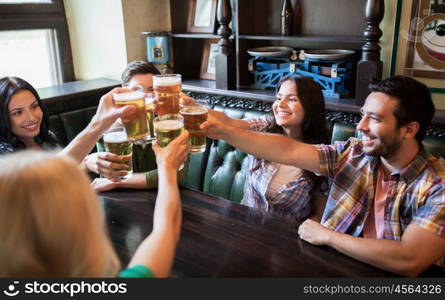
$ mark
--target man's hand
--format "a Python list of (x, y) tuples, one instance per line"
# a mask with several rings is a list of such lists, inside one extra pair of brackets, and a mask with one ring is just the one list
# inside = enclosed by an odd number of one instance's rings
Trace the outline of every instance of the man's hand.
[(113, 97), (112, 95), (116, 93), (120, 93), (132, 91), (127, 88), (123, 88), (117, 87), (119, 88), (115, 88), (106, 94), (101, 97), (96, 113), (92, 121), (100, 125), (100, 128), (104, 130), (108, 128), (115, 122), (117, 118), (122, 117), (128, 116), (134, 113), (136, 108), (132, 105), (128, 105), (118, 108), (114, 107)]
[(330, 235), (335, 232), (326, 228), (322, 225), (312, 220), (308, 219), (299, 226), (298, 231), (300, 238), (312, 244), (317, 245), (323, 245), (327, 244), (330, 236)]
[(97, 152), (89, 155), (84, 159), (84, 163), (87, 169), (90, 171), (108, 178), (113, 181), (119, 181), (120, 179), (119, 177), (126, 175), (129, 166), (123, 162), (123, 158), (115, 154), (107, 152)]
[(154, 152), (156, 156), (156, 160), (158, 167), (158, 169), (162, 168), (178, 170), (180, 166), (184, 163), (188, 156), (189, 150), (189, 144), (188, 140), (189, 134), (187, 130), (184, 133), (177, 137), (167, 146), (162, 148), (157, 145), (157, 143), (153, 143), (152, 147)]
[(114, 182), (106, 178), (97, 178), (92, 181), (91, 186), (95, 193), (98, 193), (104, 191), (108, 191), (118, 187), (118, 183), (116, 182)]

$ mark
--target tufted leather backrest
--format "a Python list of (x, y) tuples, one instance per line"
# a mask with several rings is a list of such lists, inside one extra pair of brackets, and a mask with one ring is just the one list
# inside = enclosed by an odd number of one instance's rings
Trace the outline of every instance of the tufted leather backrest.
[[(212, 140), (210, 146), (206, 169), (205, 170), (203, 191), (208, 193), (238, 202), (242, 200), (246, 174), (248, 166), (246, 154), (238, 149), (236, 149), (223, 140)], [(265, 113), (233, 108), (227, 108), (220, 106), (216, 106), (212, 109), (223, 112), (230, 117), (239, 119), (254, 118), (262, 115)]]
[(71, 111), (59, 114), (60, 119), (63, 126), (64, 132), (64, 137), (67, 143), (68, 143), (81, 131), (86, 127), (96, 112), (97, 107), (95, 106), (85, 108)]

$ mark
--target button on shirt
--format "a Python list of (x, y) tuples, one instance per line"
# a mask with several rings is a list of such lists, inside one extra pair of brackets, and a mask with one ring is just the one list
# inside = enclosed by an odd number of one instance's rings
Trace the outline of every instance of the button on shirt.
[[(312, 185), (309, 183), (308, 179), (301, 175), (301, 170), (295, 168), (295, 177), (291, 181), (283, 183), (280, 188), (277, 189), (275, 193), (266, 195), (269, 186), (272, 179), (279, 169), (280, 164), (267, 161), (248, 155), (248, 168), (246, 180), (244, 188), (244, 196), (241, 203), (248, 206), (279, 215), (295, 220), (304, 219), (311, 213), (311, 205), (309, 193)], [(265, 132), (272, 122), (272, 116), (265, 116), (259, 118), (248, 120), (251, 130)], [(259, 161), (261, 167), (252, 171)], [(270, 145), (270, 151), (274, 151), (274, 145)]]
[[(321, 223), (326, 227), (339, 232), (356, 236), (360, 236), (374, 197), (379, 157), (369, 156), (363, 153), (361, 140), (352, 138), (345, 142), (338, 142), (333, 145), (316, 145), (319, 152), (321, 174), (332, 178), (332, 184)], [(391, 174), (388, 183), (388, 188), (384, 210), (383, 239), (401, 240), (402, 234), (410, 224), (415, 224), (440, 236), (445, 238), (445, 162), (430, 155), (422, 148), (411, 163), (400, 172)]]

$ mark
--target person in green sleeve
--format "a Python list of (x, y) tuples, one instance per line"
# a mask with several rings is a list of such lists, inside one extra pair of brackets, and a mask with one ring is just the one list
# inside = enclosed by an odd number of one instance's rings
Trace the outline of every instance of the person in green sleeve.
[[(133, 150), (133, 176), (125, 180), (120, 180), (121, 171), (127, 168), (119, 156), (113, 154), (105, 151), (102, 144), (98, 142), (97, 147), (99, 152), (90, 155), (85, 158), (84, 162), (88, 170), (102, 176), (102, 178), (96, 178), (92, 184), (92, 188), (97, 192), (111, 190), (118, 187), (131, 188), (145, 188), (149, 189), (158, 187), (158, 175), (155, 156), (151, 146), (143, 144), (135, 143)], [(153, 64), (146, 61), (133, 61), (128, 64), (122, 75), (122, 86), (129, 87), (140, 85), (144, 88), (145, 93), (153, 93), (153, 75), (160, 74)], [(178, 173), (178, 181), (179, 185), (183, 185), (186, 180), (187, 169), (188, 164), (186, 162), (184, 166)], [(181, 102), (189, 102), (194, 101), (189, 96), (181, 95)]]
[[(181, 201), (177, 181), (177, 170), (186, 159), (189, 151), (188, 140), (188, 131), (176, 138), (166, 147), (153, 146), (157, 162), (159, 187), (153, 217), (153, 230), (141, 243), (126, 268), (122, 272), (120, 263), (104, 227), (101, 209), (95, 195), (90, 187), (90, 180), (80, 167), (78, 161), (69, 152), (65, 154), (32, 150), (25, 150), (0, 157), (0, 208), (0, 277), (117, 277), (165, 277), (169, 276), (180, 232), (182, 217)], [(83, 146), (89, 144), (89, 140), (83, 139), (77, 141), (76, 145)]]

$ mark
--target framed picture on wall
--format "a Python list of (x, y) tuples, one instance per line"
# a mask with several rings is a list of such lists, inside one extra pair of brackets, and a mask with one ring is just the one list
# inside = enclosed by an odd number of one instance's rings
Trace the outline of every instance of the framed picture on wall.
[(217, 0), (189, 0), (189, 7), (187, 29), (188, 32), (207, 33), (214, 33), (215, 26), (216, 12)]
[(421, 78), (440, 79), (445, 79), (445, 2), (438, 0), (413, 0), (412, 3), (409, 30), (406, 37), (408, 41), (407, 44), (407, 53), (405, 63), (403, 70), (404, 75)]
[(200, 78), (203, 79), (215, 80), (215, 60), (216, 56), (219, 52), (218, 39), (208, 39), (204, 41), (202, 60), (201, 67)]

